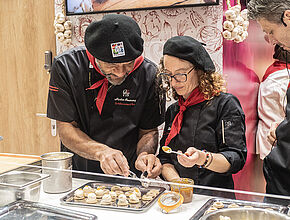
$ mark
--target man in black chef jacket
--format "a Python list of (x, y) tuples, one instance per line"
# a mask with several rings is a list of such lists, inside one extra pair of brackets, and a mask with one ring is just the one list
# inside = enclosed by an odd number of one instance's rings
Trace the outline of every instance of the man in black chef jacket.
[[(289, 136), (290, 128), (290, 92), (289, 87), (286, 93), (287, 97), (287, 104), (285, 112), (286, 117), (279, 125), (277, 128), (272, 127), (269, 135), (268, 136), (269, 141), (273, 146), (271, 152), (265, 157), (263, 166), (264, 174), (267, 183), (266, 188), (266, 192), (270, 194), (277, 194), (286, 196), (290, 196), (290, 187), (289, 183), (290, 171), (290, 134)], [(257, 20), (264, 32), (268, 37), (271, 44), (280, 46), (286, 53), (286, 61), (290, 55), (290, 0), (251, 0), (248, 4), (248, 12), (249, 18)], [(283, 201), (269, 198), (265, 200), (273, 202), (283, 203)], [(289, 205), (289, 200), (285, 202)], [(286, 62), (286, 66), (288, 70), (288, 65)]]
[(53, 62), (49, 87), (48, 105), (47, 114), (49, 118), (57, 120), (57, 127), (61, 142), (61, 151), (74, 151), (73, 168), (77, 170), (129, 176), (129, 169), (136, 172), (141, 171), (147, 171), (150, 177), (155, 177), (161, 173), (161, 165), (159, 159), (154, 154), (156, 150), (158, 141), (158, 132), (157, 128), (163, 121), (164, 101), (159, 101), (159, 96), (155, 90), (156, 82), (155, 76), (157, 69), (156, 65), (141, 55), (143, 51), (143, 40), (141, 36), (141, 31), (137, 23), (131, 18), (124, 15), (110, 14), (104, 16), (102, 20), (91, 23), (88, 27), (85, 34), (85, 46), (71, 49), (56, 57)]

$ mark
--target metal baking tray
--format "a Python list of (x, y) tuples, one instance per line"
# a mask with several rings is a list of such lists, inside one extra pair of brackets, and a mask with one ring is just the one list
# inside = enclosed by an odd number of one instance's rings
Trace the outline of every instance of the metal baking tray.
[(254, 208), (271, 209), (280, 213), (286, 214), (288, 212), (289, 208), (285, 206), (273, 204), (257, 202), (246, 201), (240, 200), (225, 199), (219, 198), (212, 198), (214, 199), (209, 199), (190, 219), (191, 220), (196, 220), (200, 219), (211, 206), (216, 202), (222, 202), (224, 205), (224, 209), (228, 208), (229, 205), (234, 203), (235, 204), (239, 205), (239, 207), (245, 207), (250, 206)]
[(90, 214), (85, 213), (57, 207), (39, 203), (22, 200), (18, 200), (3, 207), (3, 209), (0, 209), (0, 220), (22, 219), (23, 220), (38, 220), (42, 219), (49, 220), (86, 220), (96, 220), (97, 216)]
[[(165, 190), (165, 188), (163, 187), (154, 186), (150, 186), (146, 188), (141, 186), (142, 185), (121, 184), (111, 184), (103, 182), (89, 182), (74, 190), (62, 198), (60, 200), (62, 205), (75, 205), (85, 207), (95, 207), (108, 209), (121, 210), (126, 211), (141, 212), (147, 210), (157, 199)], [(122, 187), (126, 186), (131, 187), (136, 187), (140, 189), (141, 195), (142, 196), (152, 189), (154, 189), (159, 190), (159, 194), (150, 201), (142, 201), (140, 198), (140, 202), (136, 204), (131, 204), (129, 203), (128, 207), (120, 207), (117, 205), (118, 199), (116, 199), (116, 201), (111, 203), (111, 205), (101, 205), (99, 199), (97, 203), (93, 204), (86, 203), (85, 199), (81, 200), (75, 200), (74, 197), (74, 192), (78, 189), (82, 189), (86, 186), (89, 186), (95, 189), (99, 186), (105, 186), (107, 190), (108, 189), (110, 190), (112, 186), (118, 186)]]

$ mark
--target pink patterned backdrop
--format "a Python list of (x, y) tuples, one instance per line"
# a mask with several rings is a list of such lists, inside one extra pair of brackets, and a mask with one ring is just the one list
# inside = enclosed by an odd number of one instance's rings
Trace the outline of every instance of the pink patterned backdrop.
[[(206, 48), (212, 56), (217, 68), (221, 73), (222, 69), (222, 45), (223, 41), (222, 34), (222, 3), (221, 5), (215, 6), (191, 7), (153, 10), (119, 12), (121, 13), (130, 16), (135, 19), (141, 28), (143, 36), (142, 36), (145, 41), (145, 48), (144, 55), (156, 63), (158, 63), (162, 54), (162, 47), (166, 40), (173, 36), (180, 35), (189, 35), (207, 44)], [(91, 14), (89, 15), (84, 15), (68, 16), (67, 19), (72, 21), (73, 25), (73, 30), (72, 43), (69, 47), (65, 46), (58, 41), (56, 45), (58, 54), (72, 47), (83, 45), (84, 41), (83, 39), (86, 27), (93, 21), (101, 19), (104, 14)], [(62, 4), (63, 0), (55, 0), (55, 12), (57, 13), (62, 11)]]

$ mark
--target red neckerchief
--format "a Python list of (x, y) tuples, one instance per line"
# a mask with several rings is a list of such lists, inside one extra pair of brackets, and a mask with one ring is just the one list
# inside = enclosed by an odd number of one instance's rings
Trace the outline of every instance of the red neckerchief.
[(204, 95), (201, 92), (198, 87), (194, 89), (188, 98), (184, 101), (182, 97), (180, 95), (179, 98), (178, 104), (180, 107), (180, 109), (178, 113), (175, 117), (172, 124), (170, 132), (165, 142), (166, 147), (169, 143), (170, 143), (171, 139), (175, 137), (180, 132), (182, 124), (183, 116), (184, 111), (188, 108), (187, 107), (197, 104), (201, 102), (205, 101)]
[[(86, 89), (89, 90), (95, 89), (101, 86), (101, 87), (98, 93), (96, 101), (96, 105), (98, 109), (100, 116), (102, 111), (103, 106), (106, 96), (108, 88), (108, 81), (106, 77), (101, 80), (98, 81), (90, 87)], [(86, 50), (87, 55), (89, 60), (93, 66), (95, 70), (103, 76), (104, 76), (100, 70), (97, 66), (95, 61), (95, 57), (88, 52), (88, 50)], [(142, 56), (138, 56), (140, 57), (136, 58), (134, 64), (133, 69), (128, 75), (138, 68), (142, 63), (144, 59), (144, 57)]]
[[(279, 61), (275, 61), (273, 64), (268, 67), (262, 79), (262, 82), (266, 80), (268, 76), (277, 71), (282, 70), (287, 68), (287, 67), (286, 63)], [(290, 82), (288, 85), (288, 90), (290, 86)]]
[(262, 79), (262, 82), (266, 80), (268, 76), (277, 71), (281, 70), (286, 69), (286, 63), (279, 61), (275, 61), (273, 64), (268, 67)]

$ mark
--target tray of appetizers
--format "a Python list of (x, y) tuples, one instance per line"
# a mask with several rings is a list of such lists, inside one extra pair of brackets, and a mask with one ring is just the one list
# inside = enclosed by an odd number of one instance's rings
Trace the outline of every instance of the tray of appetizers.
[(218, 198), (214, 198), (209, 200), (189, 219), (191, 220), (195, 220), (199, 219), (205, 215), (209, 214), (209, 213), (221, 210), (235, 208), (256, 208), (268, 210), (276, 211), (280, 213), (285, 214), (287, 213), (289, 208), (285, 206), (281, 205), (272, 204), (268, 203), (256, 202), (240, 200), (226, 199)]
[(165, 187), (154, 186), (144, 187), (141, 185), (119, 184), (112, 184), (101, 182), (88, 182), (82, 186), (72, 191), (62, 198), (61, 199), (61, 203), (65, 205), (73, 205), (89, 207), (95, 207), (131, 211), (143, 211), (149, 208), (165, 190)]

